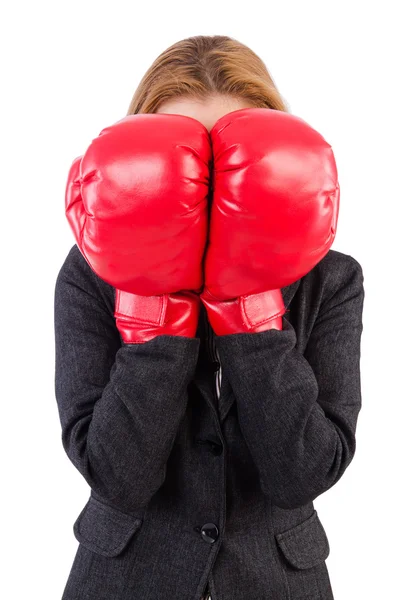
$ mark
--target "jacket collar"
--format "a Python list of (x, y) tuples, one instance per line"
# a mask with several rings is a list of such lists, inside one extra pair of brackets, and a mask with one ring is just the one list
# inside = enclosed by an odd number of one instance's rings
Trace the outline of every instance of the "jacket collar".
[(299, 279), (287, 286), (281, 288), (281, 290), (285, 306), (288, 310), (288, 308), (298, 289), (300, 285), (301, 279)]

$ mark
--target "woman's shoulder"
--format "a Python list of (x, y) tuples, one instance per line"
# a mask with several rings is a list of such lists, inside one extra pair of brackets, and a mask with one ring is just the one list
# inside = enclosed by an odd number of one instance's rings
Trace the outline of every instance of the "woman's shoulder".
[(307, 275), (302, 278), (301, 282), (304, 283), (304, 287), (309, 287), (315, 295), (321, 294), (321, 302), (329, 300), (336, 294), (345, 294), (349, 296), (356, 293), (364, 294), (364, 277), (362, 265), (356, 258), (350, 255), (336, 250), (330, 249), (327, 253)]
[(104, 301), (110, 310), (113, 310), (114, 302), (114, 288), (98, 276), (91, 267), (76, 244), (74, 244), (68, 252), (59, 270), (56, 281), (56, 288), (63, 286), (69, 286), (78, 287), (82, 292), (90, 295), (94, 298)]
[(363, 268), (359, 261), (353, 256), (336, 250), (330, 249), (325, 256), (316, 266), (314, 270), (316, 270), (316, 276), (321, 277), (330, 284), (334, 286), (339, 284), (343, 285), (347, 281), (354, 279), (363, 279)]
[(357, 259), (350, 255), (333, 249), (330, 249), (322, 260), (318, 264), (319, 270), (323, 269), (326, 270), (331, 270), (339, 272), (347, 272), (362, 271), (362, 267), (360, 263)]

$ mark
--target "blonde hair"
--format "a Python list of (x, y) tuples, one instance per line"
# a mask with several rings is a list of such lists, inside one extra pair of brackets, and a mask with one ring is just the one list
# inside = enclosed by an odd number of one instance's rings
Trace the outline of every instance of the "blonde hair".
[(212, 36), (196, 36), (187, 38), (177, 42), (160, 54), (144, 75), (133, 96), (127, 114), (154, 113), (162, 102), (176, 97), (187, 96), (200, 100), (204, 99), (210, 95), (226, 95), (248, 100), (253, 106), (281, 110), (288, 113), (288, 109), (269, 72), (262, 60), (247, 46), (228, 36), (216, 35)]

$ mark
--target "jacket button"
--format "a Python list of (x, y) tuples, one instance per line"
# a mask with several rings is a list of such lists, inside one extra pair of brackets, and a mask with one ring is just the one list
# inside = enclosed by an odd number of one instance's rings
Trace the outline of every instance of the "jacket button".
[(217, 539), (219, 535), (219, 531), (216, 525), (212, 523), (207, 523), (201, 527), (201, 534), (204, 541), (208, 543), (214, 543)]
[(212, 439), (204, 439), (196, 438), (196, 443), (199, 445), (207, 445), (210, 452), (215, 455), (218, 456), (223, 453), (223, 448), (222, 444), (217, 436), (212, 436)]
[(213, 455), (218, 456), (222, 454), (223, 450), (222, 444), (209, 441), (210, 449)]

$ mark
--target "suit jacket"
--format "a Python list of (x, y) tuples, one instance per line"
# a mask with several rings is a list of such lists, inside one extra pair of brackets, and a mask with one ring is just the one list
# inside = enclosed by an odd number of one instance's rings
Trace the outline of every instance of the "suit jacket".
[(200, 600), (208, 584), (212, 600), (332, 600), (333, 594), (325, 560), (329, 554), (328, 538), (312, 501), (338, 482), (354, 456), (357, 418), (361, 407), (360, 376), (360, 347), (364, 293), (362, 267), (353, 257), (332, 250), (305, 276), (282, 290), (287, 312), (283, 318), (283, 330), (213, 337), (222, 365), (222, 383), (218, 399), (215, 388), (215, 373), (220, 364), (208, 350), (208, 321), (203, 307), (196, 338), (160, 336), (144, 344), (126, 345), (121, 340), (113, 317), (115, 290), (92, 271), (75, 244), (60, 269), (55, 286), (55, 388), (65, 452), (91, 488), (89, 498), (74, 524), (74, 533), (79, 543), (62, 600)]

